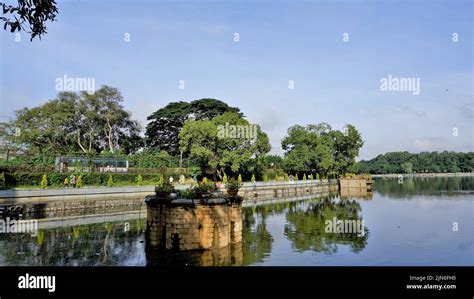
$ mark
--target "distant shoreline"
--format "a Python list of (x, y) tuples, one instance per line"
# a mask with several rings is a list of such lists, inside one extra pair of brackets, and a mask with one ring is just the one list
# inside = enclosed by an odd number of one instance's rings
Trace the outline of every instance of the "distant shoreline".
[(371, 174), (372, 177), (377, 178), (377, 177), (382, 178), (397, 178), (401, 175), (404, 177), (472, 177), (474, 176), (474, 172), (466, 172), (464, 173), (461, 172), (457, 173), (406, 173), (384, 174)]

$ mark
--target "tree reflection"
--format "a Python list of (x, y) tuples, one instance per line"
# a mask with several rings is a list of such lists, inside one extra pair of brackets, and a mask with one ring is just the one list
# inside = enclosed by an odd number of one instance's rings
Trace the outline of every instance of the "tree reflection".
[(142, 255), (143, 249), (136, 242), (142, 238), (144, 223), (133, 223), (137, 222), (144, 222), (144, 220), (129, 220), (130, 231), (124, 231), (124, 222), (120, 222), (103, 224), (77, 225), (73, 227), (65, 227), (43, 230), (39, 230), (36, 237), (26, 234), (3, 234), (0, 239), (0, 254), (3, 258), (2, 264), (7, 265), (60, 266), (82, 266), (115, 265), (121, 264), (124, 260)]
[(380, 178), (375, 179), (373, 185), (374, 190), (382, 195), (391, 197), (392, 198), (409, 198), (413, 195), (431, 195), (436, 194), (438, 195), (443, 194), (449, 196), (455, 196), (461, 194), (463, 194), (462, 191), (470, 191), (474, 190), (474, 177), (440, 177), (420, 178), (406, 177), (401, 179), (396, 179), (392, 178), (388, 179)]
[(292, 205), (286, 214), (286, 218), (288, 222), (284, 229), (284, 234), (292, 243), (295, 250), (301, 252), (309, 250), (329, 254), (337, 252), (337, 245), (350, 245), (352, 251), (357, 253), (364, 249), (367, 243), (368, 235), (368, 229), (364, 226), (365, 234), (359, 237), (357, 233), (327, 233), (325, 229), (326, 227), (326, 220), (332, 221), (334, 217), (338, 220), (363, 220), (359, 214), (361, 207), (359, 203), (355, 200), (335, 200), (332, 196), (317, 198), (305, 206)]
[(248, 265), (263, 262), (264, 258), (269, 255), (272, 249), (273, 238), (266, 228), (266, 218), (270, 212), (278, 212), (274, 209), (272, 209), (267, 205), (243, 209), (243, 264)]

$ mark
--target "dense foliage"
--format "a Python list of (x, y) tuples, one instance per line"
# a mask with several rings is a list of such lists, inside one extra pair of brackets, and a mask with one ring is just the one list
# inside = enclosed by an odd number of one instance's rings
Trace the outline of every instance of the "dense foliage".
[(123, 99), (119, 91), (115, 88), (103, 86), (93, 93), (81, 92), (82, 93), (63, 92), (59, 93), (56, 99), (51, 100), (42, 105), (31, 108), (24, 108), (17, 111), (14, 118), (11, 122), (2, 125), (2, 132), (6, 135), (4, 138), (18, 147), (25, 150), (28, 157), (40, 157), (42, 163), (49, 165), (56, 155), (63, 155), (69, 152), (79, 152), (92, 155), (106, 151), (113, 153), (119, 151), (126, 153), (133, 152), (141, 146), (140, 129), (139, 123), (131, 119), (131, 114), (125, 110), (122, 105)]
[(210, 120), (227, 112), (234, 112), (242, 116), (238, 108), (232, 107), (221, 101), (214, 99), (205, 98), (189, 102), (173, 102), (158, 110), (153, 113), (148, 117), (149, 123), (146, 128), (146, 146), (153, 148), (157, 148), (165, 151), (172, 155), (179, 155), (179, 134), (184, 125), (185, 121), (189, 119), (200, 120)]
[(304, 173), (318, 173), (325, 177), (331, 176), (337, 173), (342, 174), (350, 172), (356, 172), (357, 166), (355, 160), (363, 143), (360, 133), (351, 125), (347, 125), (344, 133), (340, 131), (331, 129), (331, 125), (324, 123), (313, 125), (309, 125), (305, 127), (298, 125), (293, 126), (288, 129), (288, 133), (282, 141), (282, 148), (286, 151), (283, 165), (285, 170), (288, 172), (300, 173), (302, 178)]
[[(184, 154), (195, 165), (199, 166), (201, 170), (201, 174), (209, 174), (213, 175), (217, 174), (221, 178), (225, 173), (234, 176), (240, 173), (246, 175), (263, 168), (262, 164), (264, 155), (270, 151), (270, 146), (268, 136), (262, 131), (258, 125), (252, 125), (238, 113), (232, 112), (227, 112), (210, 120), (187, 120), (179, 135), (180, 149)], [(227, 123), (243, 126), (255, 126), (256, 130), (256, 134), (255, 138), (234, 138), (231, 136), (218, 136), (218, 130), (219, 126), (225, 126)]]
[(400, 173), (439, 173), (470, 172), (474, 172), (474, 152), (460, 153), (444, 151), (445, 152), (423, 152), (416, 154), (405, 152), (392, 152), (379, 155), (373, 159), (366, 161), (363, 160), (359, 162), (360, 172), (363, 173), (377, 174)]
[(60, 92), (56, 98), (36, 107), (19, 109), (11, 121), (0, 124), (0, 136), (3, 146), (2, 150), (8, 161), (0, 160), (0, 172), (4, 172), (5, 187), (28, 185), (41, 186), (43, 174), (47, 174), (47, 186), (62, 186), (66, 174), (56, 173), (55, 158), (59, 156), (79, 156), (87, 158), (116, 158), (129, 161), (129, 173), (108, 175), (97, 173), (83, 173), (81, 179), (84, 185), (112, 185), (128, 183), (135, 186), (155, 181), (162, 175), (173, 175), (176, 179), (182, 174), (200, 179), (208, 177), (218, 180), (236, 178), (240, 181), (255, 181), (288, 180), (291, 174), (294, 178), (311, 179), (327, 178), (349, 173), (381, 173), (474, 172), (474, 153), (438, 152), (413, 154), (406, 152), (387, 153), (368, 161), (354, 162), (363, 144), (362, 136), (354, 126), (348, 124), (343, 131), (335, 130), (327, 123), (311, 124), (306, 126), (296, 125), (289, 128), (281, 143), (285, 153), (284, 157), (268, 154), (271, 148), (268, 136), (257, 124), (251, 124), (236, 107), (231, 107), (219, 100), (206, 98), (189, 102), (173, 102), (154, 112), (148, 117), (150, 121), (146, 129), (145, 137), (140, 137), (141, 127), (124, 108), (122, 94), (115, 88), (103, 86), (95, 92)]

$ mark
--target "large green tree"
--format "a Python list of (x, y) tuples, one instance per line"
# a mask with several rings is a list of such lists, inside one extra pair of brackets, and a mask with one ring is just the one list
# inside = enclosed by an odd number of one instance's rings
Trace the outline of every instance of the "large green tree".
[(353, 172), (356, 168), (356, 164), (355, 160), (363, 143), (360, 133), (351, 125), (347, 125), (345, 131), (332, 130), (331, 126), (325, 123), (310, 125), (305, 127), (298, 125), (290, 127), (287, 134), (282, 141), (282, 147), (285, 151), (284, 167), (286, 171), (296, 173), (305, 173), (307, 172), (318, 173), (324, 176), (335, 172), (340, 173)]
[(73, 152), (94, 153), (104, 151), (114, 152), (120, 150), (127, 152), (135, 151), (142, 144), (139, 136), (140, 128), (139, 124), (131, 118), (131, 114), (122, 107), (123, 98), (116, 88), (103, 86), (91, 95), (85, 92), (77, 93), (65, 92), (59, 93), (56, 98), (36, 107), (30, 108), (24, 108), (16, 111), (14, 119), (6, 124), (11, 133), (7, 138), (31, 153), (55, 155)]
[(189, 102), (173, 102), (158, 110), (153, 113), (148, 117), (149, 123), (146, 128), (146, 143), (147, 147), (157, 148), (168, 152), (173, 155), (179, 155), (179, 133), (183, 127), (186, 120), (190, 119), (199, 120), (210, 120), (217, 116), (221, 115), (226, 112), (235, 112), (242, 116), (238, 108), (228, 106), (226, 103), (215, 99), (206, 98)]
[[(216, 174), (221, 177), (224, 172), (233, 175), (240, 173), (247, 173), (260, 170), (264, 155), (270, 151), (270, 146), (268, 137), (261, 129), (258, 125), (251, 124), (238, 113), (232, 112), (227, 112), (210, 120), (187, 120), (179, 135), (179, 139), (180, 149), (190, 161), (201, 168), (202, 174)], [(220, 134), (230, 126), (244, 128), (255, 131), (253, 136), (238, 136), (230, 134)]]

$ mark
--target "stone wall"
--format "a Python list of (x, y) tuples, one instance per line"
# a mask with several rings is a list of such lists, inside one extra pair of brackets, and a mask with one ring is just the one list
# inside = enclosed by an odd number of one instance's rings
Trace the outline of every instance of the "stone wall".
[(370, 176), (364, 176), (360, 175), (362, 176), (358, 176), (343, 178), (339, 179), (339, 187), (341, 190), (347, 188), (353, 188), (368, 189), (370, 190), (372, 186), (372, 177)]
[(338, 186), (337, 184), (337, 180), (309, 180), (305, 181), (283, 182), (276, 182), (266, 183), (258, 182), (253, 186), (246, 183), (239, 191), (239, 195), (246, 199), (267, 199), (271, 198), (294, 197), (329, 192), (337, 191)]
[(72, 217), (90, 215), (97, 215), (140, 210), (144, 208), (143, 198), (148, 195), (154, 194), (154, 187), (146, 186), (141, 187), (123, 187), (101, 188), (91, 188), (77, 189), (71, 188), (35, 191), (20, 191), (8, 190), (0, 192), (0, 209), (6, 207), (12, 206), (21, 208), (21, 212), (23, 219), (38, 219)]
[(231, 204), (225, 201), (219, 204), (203, 204), (199, 203), (187, 204), (147, 204), (147, 240), (150, 245), (166, 249), (187, 250), (218, 248), (224, 247), (230, 244), (241, 242), (242, 238), (242, 207), (240, 203), (235, 203)]

